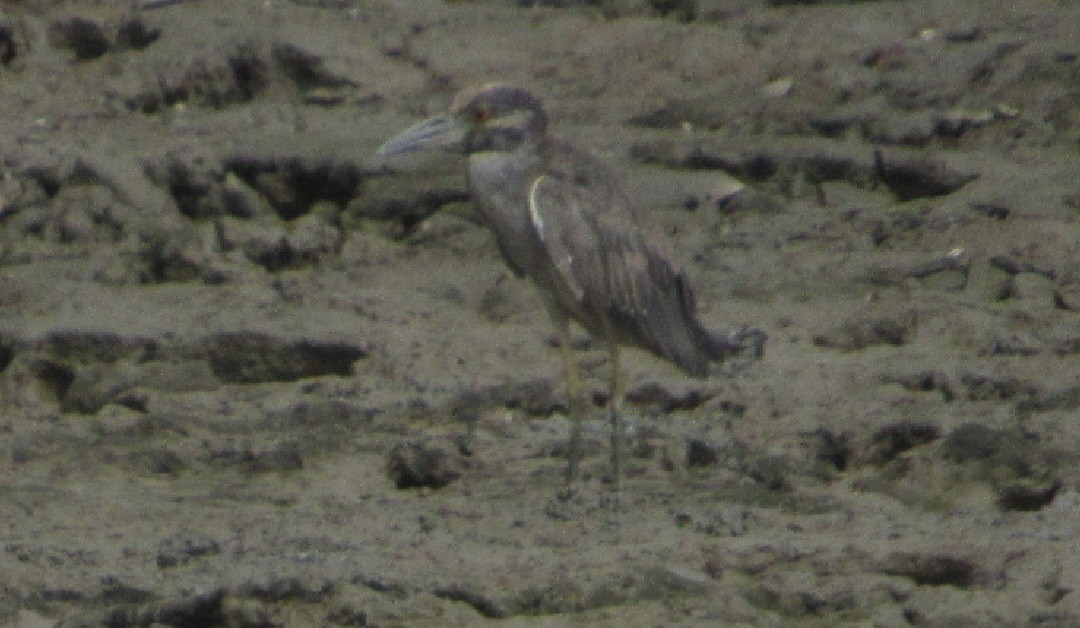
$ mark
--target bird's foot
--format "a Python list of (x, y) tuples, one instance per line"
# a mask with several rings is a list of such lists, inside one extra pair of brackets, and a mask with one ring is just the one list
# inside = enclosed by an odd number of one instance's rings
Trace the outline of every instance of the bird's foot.
[(739, 372), (763, 357), (765, 344), (768, 338), (767, 333), (759, 329), (744, 326), (729, 333), (726, 340), (731, 350), (731, 354), (735, 359), (728, 362), (728, 367), (731, 372)]

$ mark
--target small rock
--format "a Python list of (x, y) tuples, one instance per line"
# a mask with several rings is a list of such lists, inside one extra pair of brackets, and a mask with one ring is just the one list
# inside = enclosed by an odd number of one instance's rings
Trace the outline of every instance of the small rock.
[(269, 202), (263, 196), (234, 173), (230, 172), (225, 175), (222, 193), (225, 206), (229, 214), (241, 218), (250, 219), (260, 217), (264, 218), (277, 216)]
[(991, 198), (971, 202), (969, 205), (973, 211), (987, 217), (1002, 220), (1007, 218), (1014, 212), (1008, 199), (1004, 198)]
[(815, 335), (813, 339), (814, 344), (824, 348), (844, 350), (857, 350), (879, 345), (901, 346), (907, 343), (909, 337), (914, 330), (915, 322), (910, 314), (885, 318), (869, 318), (848, 322), (827, 332)]
[(794, 82), (793, 78), (789, 76), (774, 80), (766, 84), (762, 89), (763, 95), (769, 98), (779, 98), (787, 95), (791, 92)]
[(686, 463), (688, 468), (705, 467), (709, 467), (717, 464), (719, 457), (716, 448), (704, 441), (697, 439), (692, 439), (688, 441), (686, 451)]
[(24, 609), (17, 612), (13, 628), (52, 628), (58, 625), (58, 621), (29, 610)]
[(943, 554), (921, 554), (905, 552), (894, 552), (887, 557), (880, 566), (881, 571), (887, 575), (900, 576), (909, 578), (919, 585), (952, 585), (960, 587), (966, 587), (974, 584), (976, 567), (969, 559)]
[(746, 509), (739, 507), (730, 507), (710, 515), (694, 526), (695, 532), (716, 537), (736, 537), (745, 535), (748, 530), (750, 521), (750, 514)]
[(367, 615), (364, 610), (350, 603), (341, 603), (331, 609), (327, 615), (326, 620), (332, 624), (342, 626), (363, 626), (367, 625)]
[(956, 191), (979, 177), (979, 173), (973, 169), (952, 168), (950, 164), (925, 157), (918, 153), (883, 152), (879, 150), (874, 153), (876, 174), (881, 182), (896, 195), (899, 201), (907, 201), (922, 198), (946, 195)]
[(479, 410), (495, 407), (519, 409), (529, 416), (548, 416), (562, 408), (563, 404), (556, 392), (554, 384), (550, 378), (537, 378), (529, 380), (514, 381), (480, 387), (470, 387), (452, 399), (449, 404), (453, 415), (460, 420), (473, 420)]
[(1012, 482), (1005, 483), (998, 488), (998, 504), (1003, 510), (1022, 511), (1036, 511), (1048, 506), (1054, 499), (1062, 487), (1061, 479), (1056, 478), (1022, 478)]
[(903, 452), (936, 439), (940, 436), (940, 429), (931, 423), (919, 421), (905, 420), (900, 422), (887, 425), (876, 431), (870, 438), (862, 457), (872, 464), (884, 464), (890, 461)]
[(324, 341), (296, 340), (251, 332), (222, 332), (209, 335), (200, 345), (200, 352), (204, 355), (215, 377), (228, 383), (254, 383), (278, 381), (288, 381), (324, 375), (351, 375), (353, 362), (367, 355), (369, 350), (364, 346), (337, 341)]
[(996, 336), (990, 339), (978, 353), (979, 356), (1007, 356), (1011, 355), (1028, 356), (1039, 355), (1043, 350), (1042, 343), (1029, 335), (1022, 337), (1017, 334), (1006, 336)]
[(240, 626), (266, 626), (281, 625), (281, 621), (274, 621), (279, 618), (269, 609), (270, 603), (260, 600), (247, 599), (229, 596), (223, 602), (221, 611), (225, 621), (219, 623), (223, 625)]
[(149, 26), (139, 17), (130, 17), (121, 22), (118, 27), (115, 38), (115, 50), (141, 50), (158, 39), (162, 29), (158, 27)]
[(186, 591), (176, 598), (168, 599), (153, 604), (151, 615), (153, 620), (157, 624), (172, 626), (193, 625), (220, 625), (226, 622), (223, 613), (224, 589), (217, 588), (204, 590)]
[(779, 456), (771, 455), (766, 455), (747, 461), (745, 474), (767, 489), (773, 491), (790, 491), (792, 487), (789, 477), (791, 473), (791, 466), (787, 460)]
[(943, 458), (954, 462), (961, 463), (973, 460), (983, 460), (995, 455), (1004, 448), (1009, 437), (1005, 431), (986, 427), (976, 423), (965, 423), (955, 429), (946, 436), (941, 445), (941, 451)]
[(276, 219), (244, 220), (228, 216), (220, 218), (219, 226), (220, 238), (225, 250), (236, 248), (242, 250), (246, 259), (270, 270), (279, 270), (287, 266), (291, 258), (286, 241), (287, 234), (284, 225)]
[(724, 569), (724, 563), (722, 558), (718, 556), (714, 556), (707, 559), (704, 564), (703, 569), (704, 573), (714, 580), (718, 580), (723, 577)]
[(266, 472), (276, 472), (297, 471), (303, 469), (304, 463), (304, 449), (299, 443), (291, 441), (277, 443), (267, 449), (257, 452), (249, 468), (253, 473)]
[(1080, 286), (1074, 285), (1055, 291), (1054, 296), (1054, 302), (1056, 307), (1060, 309), (1075, 312), (1080, 311)]
[(939, 135), (950, 137), (959, 137), (969, 129), (982, 127), (992, 122), (996, 119), (994, 111), (988, 110), (962, 110), (958, 109), (938, 113), (935, 117), (937, 131)]
[(168, 568), (187, 563), (192, 558), (201, 556), (219, 554), (220, 546), (216, 540), (208, 536), (198, 535), (189, 537), (175, 536), (164, 539), (159, 545), (156, 559), (156, 563), (159, 568)]
[(913, 371), (906, 370), (883, 374), (883, 382), (898, 384), (911, 392), (939, 392), (944, 401), (952, 401), (956, 395), (950, 376), (938, 370), (928, 369), (921, 369)]
[(138, 472), (160, 475), (174, 475), (187, 468), (187, 464), (183, 457), (168, 447), (152, 447), (134, 452), (128, 456), (129, 464)]
[(816, 474), (825, 479), (830, 478), (834, 473), (845, 471), (853, 454), (847, 435), (841, 432), (833, 432), (823, 427), (801, 434), (801, 443), (808, 453), (808, 457), (814, 461)]
[(321, 87), (308, 90), (304, 95), (304, 102), (308, 104), (323, 106), (331, 106), (340, 104), (344, 101), (345, 95), (340, 89)]
[(283, 218), (294, 218), (303, 214), (306, 207), (305, 195), (295, 183), (287, 170), (283, 169), (275, 169), (256, 173), (250, 180), (251, 185), (273, 206), (276, 213)]
[[(670, 566), (662, 566), (650, 569), (645, 575), (647, 581), (655, 587), (663, 589), (669, 592), (674, 592), (686, 594), (704, 594), (713, 590), (714, 586), (713, 579), (706, 573), (680, 567)], [(646, 584), (646, 589), (650, 588)]]
[(269, 602), (280, 602), (288, 600), (297, 600), (307, 602), (316, 602), (323, 599), (332, 593), (334, 589), (333, 584), (328, 580), (320, 578), (289, 576), (283, 576), (275, 574), (269, 574), (254, 578), (240, 586), (240, 593), (261, 600)]
[(84, 414), (94, 414), (124, 391), (130, 387), (130, 381), (120, 373), (119, 369), (106, 365), (85, 365), (76, 369), (75, 377), (60, 397), (62, 411)]
[(452, 202), (469, 200), (468, 192), (459, 177), (430, 177), (401, 176), (390, 178), (376, 178), (367, 183), (363, 193), (350, 201), (346, 206), (343, 217), (343, 225), (347, 228), (358, 220), (398, 220), (413, 224), (431, 215), (444, 205)]
[(303, 468), (303, 451), (300, 445), (294, 442), (276, 443), (264, 449), (256, 449), (249, 445), (229, 443), (212, 449), (206, 456), (206, 460), (216, 466), (228, 468), (236, 468), (246, 473), (257, 473), (297, 471)]
[(54, 47), (70, 50), (77, 60), (87, 60), (99, 58), (109, 51), (110, 43), (104, 25), (86, 18), (77, 16), (73, 16), (53, 21), (49, 26), (48, 31), (49, 43)]
[(53, 201), (53, 210), (58, 214), (53, 219), (57, 237), (60, 242), (69, 243), (118, 242), (124, 224), (116, 214), (121, 214), (118, 203), (111, 192), (102, 186), (88, 185), (86, 186), (70, 186), (62, 188)]
[(437, 589), (432, 592), (437, 597), (466, 604), (474, 609), (481, 615), (487, 618), (505, 618), (511, 614), (502, 601), (482, 592), (470, 590), (456, 585), (445, 589)]
[(456, 448), (450, 442), (410, 442), (397, 445), (390, 451), (387, 468), (388, 475), (399, 489), (427, 487), (432, 488), (442, 488), (461, 476), (463, 461)]
[(111, 603), (130, 604), (144, 603), (152, 600), (155, 596), (151, 589), (142, 585), (145, 583), (135, 584), (130, 584), (118, 575), (112, 574), (106, 574), (100, 578), (102, 588), (99, 596), (104, 600)]
[(903, 625), (946, 626), (978, 625), (985, 622), (986, 611), (972, 604), (972, 592), (962, 588), (952, 587), (921, 587), (916, 589), (908, 599), (904, 600), (903, 609)]
[(935, 121), (928, 115), (924, 113), (911, 113), (913, 114), (891, 116), (883, 118), (877, 121), (870, 133), (870, 138), (877, 142), (920, 147), (925, 145), (935, 136)]
[(1009, 292), (1010, 297), (1038, 307), (1052, 308), (1054, 304), (1054, 282), (1043, 275), (1031, 272), (1020, 272), (1013, 276)]
[(458, 217), (439, 212), (421, 221), (408, 233), (406, 240), (409, 244), (416, 245), (445, 242), (458, 235), (471, 229), (472, 225)]
[(311, 263), (333, 254), (339, 249), (341, 241), (341, 233), (321, 216), (315, 213), (308, 213), (292, 222), (291, 227), (285, 239), (292, 263)]
[(648, 382), (626, 393), (626, 401), (631, 404), (648, 407), (652, 410), (666, 414), (677, 411), (696, 409), (713, 398), (714, 394), (693, 389), (684, 391), (680, 394), (673, 393), (666, 388), (655, 382)]
[(716, 199), (717, 210), (726, 215), (751, 214), (765, 214), (770, 215), (782, 213), (787, 207), (786, 203), (770, 195), (755, 189), (748, 187), (735, 193)]
[(986, 259), (973, 260), (969, 267), (964, 287), (965, 294), (979, 302), (994, 302), (1004, 299), (1009, 295), (1011, 283), (1009, 273), (991, 264)]

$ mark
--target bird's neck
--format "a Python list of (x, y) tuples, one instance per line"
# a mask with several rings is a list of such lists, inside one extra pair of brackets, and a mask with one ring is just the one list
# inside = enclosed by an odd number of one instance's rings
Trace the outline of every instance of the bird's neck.
[(473, 152), (469, 157), (470, 169), (474, 175), (481, 173), (486, 173), (498, 179), (509, 182), (518, 176), (530, 174), (542, 169), (549, 159), (551, 148), (550, 143), (546, 138), (542, 141), (522, 141), (512, 148), (503, 150), (486, 150)]

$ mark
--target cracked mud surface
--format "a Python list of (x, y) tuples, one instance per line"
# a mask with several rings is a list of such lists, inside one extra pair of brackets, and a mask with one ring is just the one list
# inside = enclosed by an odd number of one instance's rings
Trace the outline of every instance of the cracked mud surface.
[[(341, 1), (68, 3), (0, 1), (0, 487), (0, 622), (21, 625), (465, 625), (506, 618), (598, 624), (1080, 624), (1080, 40), (1077, 2), (729, 2), (359, 2)], [(752, 323), (771, 334), (763, 361), (694, 381), (647, 354), (626, 351), (628, 460), (620, 494), (609, 490), (604, 400), (607, 353), (578, 330), (574, 344), (595, 403), (585, 432), (584, 479), (572, 499), (560, 499), (568, 428), (559, 360), (543, 303), (528, 283), (510, 275), (468, 202), (459, 162), (434, 156), (380, 164), (373, 151), (395, 132), (444, 106), (455, 89), (491, 79), (526, 83), (545, 99), (559, 135), (595, 150), (625, 173), (632, 192), (666, 231), (696, 288), (704, 322), (718, 329)]]

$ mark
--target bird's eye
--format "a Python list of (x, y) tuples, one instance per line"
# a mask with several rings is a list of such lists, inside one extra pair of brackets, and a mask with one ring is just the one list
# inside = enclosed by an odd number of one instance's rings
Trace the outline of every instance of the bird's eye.
[(494, 115), (491, 109), (483, 107), (472, 110), (472, 119), (475, 124), (483, 124), (493, 119)]

